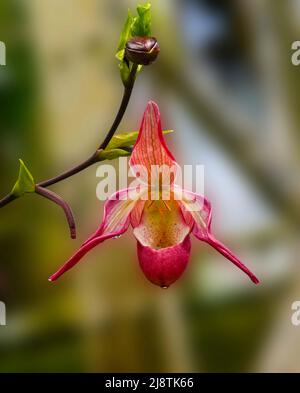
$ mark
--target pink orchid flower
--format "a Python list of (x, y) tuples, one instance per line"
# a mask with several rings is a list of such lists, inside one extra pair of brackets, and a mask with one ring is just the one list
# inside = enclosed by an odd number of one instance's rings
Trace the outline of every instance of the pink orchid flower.
[[(137, 243), (137, 249), (140, 266), (146, 277), (153, 283), (162, 287), (168, 287), (182, 275), (188, 263), (191, 249), (190, 234), (210, 245), (248, 275), (255, 284), (260, 283), (256, 277), (229, 249), (215, 238), (211, 232), (211, 206), (208, 200), (202, 196), (183, 189), (174, 183), (174, 175), (170, 181), (171, 189), (169, 200), (162, 199), (162, 185), (159, 189), (159, 197), (154, 200), (150, 199), (151, 187), (146, 176), (162, 179), (152, 168), (162, 167), (170, 169), (173, 174), (178, 166), (174, 158), (166, 146), (162, 132), (159, 108), (154, 102), (149, 102), (145, 111), (137, 140), (134, 146), (130, 161), (130, 166), (138, 179), (140, 178), (142, 185), (139, 193), (134, 193), (135, 197), (128, 198), (130, 189), (120, 190), (111, 196), (105, 203), (103, 221), (98, 229), (60, 269), (48, 279), (54, 281), (80, 261), (86, 253), (105, 240), (117, 237), (124, 233), (131, 224)], [(141, 166), (145, 169), (144, 173), (136, 169)]]

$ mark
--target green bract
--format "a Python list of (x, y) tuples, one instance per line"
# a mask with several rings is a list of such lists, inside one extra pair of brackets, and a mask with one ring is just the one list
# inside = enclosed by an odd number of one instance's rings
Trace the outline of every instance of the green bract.
[(121, 149), (116, 148), (116, 149), (103, 150), (99, 151), (98, 156), (99, 161), (110, 160), (116, 159), (117, 158), (126, 156), (130, 156), (131, 152)]
[(121, 61), (123, 60), (126, 43), (131, 36), (131, 28), (133, 21), (134, 18), (133, 17), (130, 10), (128, 10), (128, 15), (122, 31), (120, 37), (116, 55), (117, 59)]
[[(139, 133), (138, 131), (134, 131), (129, 133), (124, 133), (116, 135), (113, 136), (106, 149), (110, 150), (111, 149), (129, 147), (133, 146), (137, 139)], [(173, 132), (173, 130), (167, 130), (163, 131), (164, 134), (168, 134)]]
[(148, 3), (147, 4), (138, 6), (137, 9), (138, 16), (133, 19), (133, 22), (131, 28), (131, 35), (132, 37), (137, 36), (142, 36), (142, 37), (151, 35), (151, 5), (152, 4)]
[[(121, 77), (124, 84), (126, 85), (133, 64), (129, 62), (124, 59), (125, 49), (126, 44), (129, 39), (136, 36), (151, 36), (151, 3), (147, 3), (144, 5), (138, 5), (137, 10), (138, 15), (134, 17), (129, 9), (128, 11), (128, 15), (121, 33), (117, 50), (116, 57), (120, 62), (119, 65)], [(139, 66), (137, 72), (141, 71), (141, 66)]]
[(19, 170), (19, 174), (18, 179), (13, 188), (11, 192), (14, 196), (19, 197), (25, 194), (26, 193), (31, 193), (35, 192), (35, 183), (32, 175), (24, 163), (21, 159), (19, 159), (20, 165)]
[[(98, 153), (98, 157), (99, 161), (112, 160), (121, 157), (130, 156), (132, 147), (135, 143), (137, 139), (139, 132), (135, 130), (134, 132), (118, 134), (119, 135), (114, 135), (105, 150), (100, 150)], [(173, 130), (166, 130), (162, 133), (167, 134), (173, 132)]]

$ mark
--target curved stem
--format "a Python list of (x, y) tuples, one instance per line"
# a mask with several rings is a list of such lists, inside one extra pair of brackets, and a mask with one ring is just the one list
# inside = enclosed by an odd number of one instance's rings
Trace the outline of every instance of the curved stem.
[(76, 238), (76, 227), (73, 213), (71, 209), (71, 208), (66, 201), (65, 201), (58, 195), (52, 191), (46, 189), (40, 186), (36, 186), (35, 191), (38, 194), (52, 201), (61, 207), (63, 210), (67, 219), (68, 225), (69, 225), (71, 238), (74, 239)]
[(76, 174), (80, 172), (97, 162), (96, 155), (97, 154), (94, 154), (86, 160), (80, 164), (68, 170), (57, 176), (41, 182), (37, 184), (37, 186), (41, 187), (45, 187), (44, 188), (57, 183)]
[(137, 70), (138, 66), (137, 64), (133, 64), (127, 84), (124, 89), (124, 92), (120, 107), (115, 119), (107, 135), (102, 143), (99, 147), (99, 149), (105, 149), (109, 143), (114, 134), (118, 127), (123, 117), (128, 105), (132, 92), (134, 85)]
[(115, 133), (124, 115), (129, 103), (133, 89), (134, 85), (137, 68), (137, 66), (135, 63), (132, 68), (128, 82), (124, 89), (123, 97), (118, 111), (114, 121), (104, 140), (94, 154), (86, 160), (80, 164), (61, 174), (55, 177), (42, 182), (38, 183), (38, 186), (43, 187), (47, 187), (61, 181), (74, 175), (82, 171), (92, 165), (98, 161), (98, 154), (99, 150), (104, 150), (107, 146)]
[(4, 207), (6, 205), (16, 199), (17, 197), (10, 193), (0, 200), (0, 208)]
[[(118, 127), (124, 115), (129, 103), (133, 89), (135, 81), (138, 65), (134, 64), (132, 67), (127, 83), (124, 88), (124, 92), (120, 106), (114, 121), (112, 125), (105, 138), (99, 147), (89, 158), (78, 165), (64, 172), (59, 175), (41, 182), (36, 185), (36, 189), (41, 195), (41, 189), (50, 186), (70, 177), (82, 171), (97, 162), (98, 162), (98, 154), (100, 150), (104, 150), (107, 146), (112, 138)], [(17, 198), (13, 194), (9, 194), (0, 200), (0, 208), (3, 207)]]

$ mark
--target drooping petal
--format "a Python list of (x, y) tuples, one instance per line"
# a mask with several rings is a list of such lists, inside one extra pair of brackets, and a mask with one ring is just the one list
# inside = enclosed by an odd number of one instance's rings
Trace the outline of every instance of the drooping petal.
[(112, 233), (102, 235), (94, 238), (80, 248), (62, 267), (55, 273), (49, 277), (49, 281), (56, 281), (59, 277), (65, 273), (77, 264), (84, 256), (89, 251), (99, 244), (106, 240), (115, 236), (119, 236), (120, 235), (126, 231), (129, 225), (129, 219), (128, 221), (124, 227), (123, 231)]
[(138, 240), (137, 244), (138, 256), (141, 269), (149, 281), (161, 287), (166, 288), (176, 281), (182, 275), (186, 268), (189, 260), (191, 246), (189, 234), (181, 243), (168, 247), (160, 249), (155, 249), (142, 245)]
[(79, 262), (86, 253), (99, 244), (110, 238), (119, 236), (127, 230), (130, 223), (130, 214), (137, 200), (125, 199), (128, 194), (128, 189), (119, 191), (111, 196), (106, 202), (104, 208), (104, 215), (103, 220), (99, 228), (80, 248), (60, 269), (49, 278), (49, 281), (54, 281)]
[(205, 242), (210, 245), (240, 269), (247, 274), (250, 279), (257, 285), (259, 282), (258, 278), (240, 261), (238, 257), (233, 254), (227, 247), (215, 238), (211, 232), (211, 226), (212, 212), (210, 202), (202, 196), (186, 190), (182, 190), (175, 186), (174, 191), (175, 194), (179, 195), (180, 199), (179, 203), (182, 207), (183, 214), (189, 224), (193, 218), (194, 223), (192, 231), (196, 238)]
[[(174, 180), (176, 172), (177, 163), (167, 146), (165, 142), (162, 130), (159, 108), (155, 102), (150, 101), (145, 110), (139, 133), (138, 138), (134, 146), (130, 161), (130, 165), (134, 173), (137, 174), (141, 181), (143, 181), (149, 184), (151, 179), (153, 184), (157, 181), (154, 177), (158, 178), (159, 175), (156, 171), (156, 166), (165, 168), (162, 176), (171, 177), (170, 184)], [(138, 166), (144, 168), (144, 171), (137, 170)], [(167, 173), (169, 170), (169, 176)]]
[(232, 251), (219, 241), (211, 234), (209, 234), (208, 238), (204, 240), (206, 242), (214, 248), (221, 254), (224, 256), (239, 268), (247, 274), (253, 283), (257, 284), (259, 283), (259, 279), (242, 263), (236, 255), (234, 255)]

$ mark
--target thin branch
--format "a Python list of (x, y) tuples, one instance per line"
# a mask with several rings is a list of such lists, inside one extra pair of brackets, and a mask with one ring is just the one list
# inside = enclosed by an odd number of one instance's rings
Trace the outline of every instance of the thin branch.
[(14, 195), (10, 193), (0, 200), (0, 208), (4, 207), (6, 205), (16, 199), (16, 195), (15, 197)]
[[(134, 64), (132, 67), (128, 81), (125, 87), (121, 103), (118, 111), (114, 121), (111, 127), (103, 141), (99, 147), (89, 158), (78, 165), (66, 171), (59, 175), (49, 179), (41, 182), (36, 185), (37, 192), (41, 194), (41, 189), (50, 186), (70, 177), (80, 172), (89, 167), (98, 161), (98, 155), (100, 150), (104, 150), (107, 146), (115, 133), (124, 115), (131, 97), (135, 81), (137, 69), (138, 65)], [(0, 209), (17, 198), (14, 195), (10, 193), (1, 200), (0, 201)]]
[(97, 155), (95, 152), (93, 155), (86, 160), (80, 164), (66, 171), (59, 175), (49, 179), (41, 182), (36, 185), (44, 188), (50, 186), (70, 177), (82, 171), (97, 162)]
[(68, 224), (70, 229), (70, 235), (72, 239), (76, 239), (76, 227), (73, 213), (71, 209), (71, 208), (66, 201), (65, 201), (58, 195), (52, 191), (51, 191), (39, 186), (36, 186), (35, 191), (38, 194), (50, 200), (60, 206), (63, 210), (67, 219)]
[(124, 115), (128, 105), (131, 96), (135, 81), (138, 66), (137, 64), (133, 64), (127, 84), (125, 87), (123, 96), (119, 110), (113, 123), (110, 130), (102, 143), (99, 147), (99, 150), (102, 149), (104, 150), (107, 146), (112, 138), (118, 127)]

